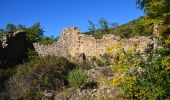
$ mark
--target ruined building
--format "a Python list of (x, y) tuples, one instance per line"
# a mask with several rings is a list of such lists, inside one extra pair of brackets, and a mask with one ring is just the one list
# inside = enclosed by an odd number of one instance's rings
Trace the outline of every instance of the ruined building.
[(11, 35), (4, 34), (2, 40), (1, 42), (0, 40), (0, 65), (1, 69), (3, 66), (3, 68), (10, 67), (22, 62), (26, 55), (26, 32), (23, 30), (21, 30), (14, 33), (9, 34)]
[[(118, 36), (117, 36), (110, 34), (104, 36), (100, 39), (96, 39), (92, 36), (83, 34), (78, 28), (74, 27), (70, 27), (63, 30), (59, 39), (54, 43), (50, 45), (41, 45), (43, 44), (34, 43), (33, 46), (36, 52), (41, 56), (53, 55), (55, 56), (74, 57), (76, 58), (83, 55), (83, 57), (88, 58), (94, 57), (99, 57), (107, 52), (108, 48), (114, 46), (118, 44), (122, 44), (124, 49), (125, 52), (135, 46), (139, 46), (137, 50), (141, 53), (145, 52), (148, 48), (149, 46), (153, 46), (153, 45), (155, 41), (154, 41), (148, 37), (140, 36), (134, 37), (127, 39), (123, 39)], [(4, 34), (2, 40), (1, 42), (0, 40), (0, 67), (11, 66), (15, 65), (18, 63), (22, 62), (23, 60), (26, 56), (27, 45), (26, 36), (26, 31), (21, 30), (9, 35)], [(154, 29), (154, 34), (158, 33), (158, 29), (156, 26)]]
[(135, 37), (128, 39), (122, 39), (118, 36), (113, 35), (109, 34), (102, 37), (104, 38), (100, 39), (96, 39), (90, 35), (86, 35), (81, 32), (80, 31), (78, 28), (74, 27), (70, 27), (63, 30), (61, 36), (57, 42), (51, 45), (34, 44), (34, 47), (40, 56), (52, 55), (59, 56), (65, 56), (65, 57), (69, 56), (73, 57), (77, 57), (82, 54), (83, 54), (87, 57), (91, 57), (95, 56), (98, 57), (106, 52), (108, 48), (119, 43), (123, 44), (124, 48), (125, 51), (133, 47), (134, 46), (138, 45), (138, 50), (143, 53), (148, 46), (153, 44), (153, 40), (143, 36), (139, 37)]

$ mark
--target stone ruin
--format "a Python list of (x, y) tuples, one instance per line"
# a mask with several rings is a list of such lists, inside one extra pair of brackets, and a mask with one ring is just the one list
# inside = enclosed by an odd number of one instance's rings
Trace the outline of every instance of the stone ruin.
[[(151, 46), (156, 45), (154, 38), (152, 39), (148, 37), (140, 36), (133, 37), (128, 39), (123, 39), (118, 36), (117, 36), (110, 34), (104, 36), (100, 39), (96, 39), (92, 36), (83, 34), (78, 28), (74, 27), (70, 27), (63, 30), (59, 39), (54, 43), (50, 45), (44, 45), (36, 43), (32, 44), (35, 50), (41, 57), (49, 55), (58, 56), (81, 58), (86, 59), (86, 58), (99, 57), (107, 52), (109, 48), (113, 46), (118, 44), (122, 44), (125, 51), (126, 51), (132, 48), (137, 45), (138, 49), (137, 50), (141, 53), (145, 53), (146, 50)], [(3, 36), (2, 41), (0, 41), (0, 67), (11, 66), (15, 65), (20, 62), (22, 62), (26, 55), (27, 46), (26, 35), (26, 31), (22, 30), (21, 30), (9, 35), (5, 34)], [(152, 34), (157, 35), (159, 31), (158, 32), (159, 27), (158, 26), (154, 26), (154, 30)]]
[[(83, 34), (78, 28), (74, 27), (70, 27), (63, 30), (60, 38), (54, 43), (50, 45), (44, 45), (36, 43), (33, 44), (35, 51), (41, 56), (53, 55), (54, 56), (74, 57), (76, 58), (82, 56), (83, 59), (95, 57), (99, 57), (107, 52), (108, 48), (121, 43), (122, 44), (125, 51), (126, 51), (137, 45), (138, 45), (138, 50), (142, 53), (146, 51), (148, 47), (153, 45), (154, 41), (148, 37), (140, 36), (134, 37), (127, 39), (123, 39), (118, 36), (113, 35), (109, 34), (104, 36), (100, 39), (96, 39), (92, 36)], [(0, 41), (0, 67), (3, 66), (9, 66), (17, 64), (18, 62), (22, 62), (25, 56), (27, 47), (26, 42), (26, 32), (22, 30), (21, 30), (9, 35), (5, 34), (3, 36), (2, 41)], [(155, 30), (154, 33), (156, 32)]]
[(91, 57), (99, 57), (107, 52), (108, 48), (113, 46), (119, 43), (123, 44), (124, 50), (126, 51), (137, 45), (138, 45), (138, 49), (141, 53), (145, 51), (148, 47), (149, 46), (153, 45), (153, 40), (148, 37), (140, 36), (134, 37), (127, 39), (123, 39), (118, 36), (113, 35), (109, 34), (102, 37), (104, 38), (100, 39), (96, 39), (92, 36), (83, 34), (78, 28), (74, 27), (71, 27), (64, 29), (61, 34), (61, 36), (54, 44), (48, 45), (44, 45), (35, 43), (34, 46), (35, 50), (37, 51), (40, 56), (45, 56), (49, 55), (60, 56), (68, 57), (69, 56), (74, 57), (78, 57), (83, 54), (84, 56), (88, 58)]
[(0, 41), (0, 67), (3, 68), (10, 67), (22, 62), (26, 55), (26, 32), (23, 30), (21, 30), (14, 33), (11, 33), (7, 35), (8, 34), (3, 34), (2, 41)]

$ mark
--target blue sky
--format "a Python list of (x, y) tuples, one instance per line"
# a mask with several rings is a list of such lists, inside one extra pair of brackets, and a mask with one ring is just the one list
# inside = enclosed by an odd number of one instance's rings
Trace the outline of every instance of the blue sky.
[(4, 28), (8, 23), (12, 23), (18, 25), (18, 24), (22, 24), (28, 27), (32, 25), (37, 22), (40, 22), (42, 27), (44, 28), (45, 32), (44, 34), (47, 36), (53, 35), (54, 36), (58, 36), (63, 28), (65, 28), (71, 26), (75, 26), (81, 29), (81, 31), (87, 31), (88, 27), (88, 20), (91, 20), (96, 23), (99, 18), (103, 17), (109, 21), (110, 22), (117, 22), (120, 24), (118, 25), (123, 24), (144, 15), (143, 11), (140, 11), (142, 10), (136, 8), (136, 0), (0, 0), (0, 13), (1, 11), (0, 18), (0, 28)]

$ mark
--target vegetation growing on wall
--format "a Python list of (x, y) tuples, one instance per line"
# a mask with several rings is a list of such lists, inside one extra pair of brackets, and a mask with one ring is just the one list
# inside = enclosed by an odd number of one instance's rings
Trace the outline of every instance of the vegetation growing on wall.
[[(103, 18), (99, 19), (98, 23), (99, 25), (94, 24), (92, 21), (89, 21), (89, 31), (84, 34), (92, 35), (97, 38), (102, 38), (102, 36), (108, 34), (112, 34), (117, 35), (123, 38), (128, 38), (134, 36), (151, 36), (153, 29), (152, 31), (154, 25), (160, 25), (158, 32), (159, 34), (152, 36), (154, 41), (155, 43), (154, 48), (150, 48), (142, 54), (137, 51), (138, 46), (130, 48), (132, 49), (125, 52), (121, 44), (115, 45), (113, 47), (109, 48), (107, 54), (103, 55), (104, 61), (101, 61), (95, 58), (91, 59), (92, 62), (96, 62), (100, 67), (104, 66), (112, 65), (112, 71), (108, 71), (113, 73), (114, 77), (111, 82), (113, 87), (120, 87), (123, 91), (125, 97), (136, 100), (170, 100), (170, 19), (170, 0), (137, 0), (137, 6), (145, 11), (146, 16), (132, 21), (126, 24), (119, 26), (114, 22), (111, 26), (107, 20)], [(70, 71), (75, 68), (75, 65), (66, 59), (61, 57), (55, 57), (49, 56), (42, 58), (38, 57), (35, 52), (28, 49), (28, 56), (29, 60), (23, 64), (17, 66), (12, 69), (0, 69), (1, 72), (0, 77), (0, 87), (5, 87), (5, 94), (0, 92), (0, 98), (7, 99), (41, 99), (45, 90), (51, 90), (57, 91), (66, 86), (74, 86), (80, 88), (84, 83), (87, 77), (83, 70), (77, 70)], [(38, 42), (42, 44), (50, 44), (57, 40), (53, 37), (47, 37), (43, 36), (43, 30), (39, 22), (28, 28), (22, 25), (17, 26), (12, 24), (8, 24), (5, 29), (0, 29), (0, 39), (3, 33), (9, 33), (9, 34), (22, 29), (27, 31), (27, 38), (28, 44)], [(80, 64), (85, 70), (84, 65), (88, 69), (89, 65), (91, 67), (86, 61)]]
[(124, 95), (133, 99), (146, 99), (153, 100), (157, 99), (162, 100), (169, 99), (170, 97), (169, 92), (170, 94), (170, 70), (170, 38), (170, 26), (169, 28), (170, 23), (168, 19), (166, 18), (170, 18), (170, 14), (169, 16), (170, 11), (169, 7), (170, 1), (168, 0), (137, 0), (137, 3), (140, 8), (144, 9), (147, 15), (145, 18), (145, 22), (144, 20), (145, 26), (158, 24), (162, 26), (158, 29), (158, 33), (155, 37), (154, 35), (156, 46), (155, 45), (154, 49), (151, 49), (144, 54), (137, 53), (136, 49), (135, 49), (130, 52), (124, 52), (122, 47), (121, 45), (112, 47), (108, 53), (109, 53), (112, 58), (113, 56), (113, 49), (118, 49), (118, 53), (116, 54), (111, 62), (113, 66), (113, 70), (115, 74), (115, 77), (112, 82), (113, 86), (117, 86), (121, 87), (124, 91)]
[[(168, 70), (168, 68), (163, 68), (162, 64), (165, 64), (161, 61), (163, 61), (162, 56), (161, 58), (160, 53), (154, 53), (154, 50), (150, 49), (146, 54), (142, 54), (142, 55), (138, 52), (136, 51), (137, 47), (131, 48), (131, 50), (124, 52), (123, 48), (120, 43), (119, 45), (116, 45), (109, 49), (108, 53), (113, 60), (111, 61), (113, 73), (115, 74), (115, 78), (112, 81), (112, 85), (121, 87), (124, 91), (124, 95), (133, 99), (154, 99), (158, 98), (160, 99), (164, 99), (169, 97), (169, 90), (170, 90), (169, 86), (170, 82), (169, 79), (170, 73)], [(117, 53), (115, 54), (114, 50), (117, 50)]]

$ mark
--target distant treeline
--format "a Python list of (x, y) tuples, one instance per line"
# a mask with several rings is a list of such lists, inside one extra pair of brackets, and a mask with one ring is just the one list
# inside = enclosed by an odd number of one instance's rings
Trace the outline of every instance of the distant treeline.
[[(88, 23), (88, 30), (90, 31), (83, 33), (85, 34), (94, 36), (96, 38), (101, 38), (104, 36), (102, 35), (111, 34), (116, 35), (121, 37), (124, 38), (129, 38), (135, 36), (148, 36), (152, 35), (152, 31), (153, 27), (152, 25), (148, 26), (145, 25), (145, 21), (146, 17), (141, 17), (130, 22), (122, 25), (118, 25), (118, 23), (114, 22), (110, 23), (104, 18), (103, 17), (99, 19), (97, 24), (96, 24), (89, 20)], [(4, 33), (9, 34), (17, 31), (18, 30), (26, 30), (27, 41), (30, 43), (34, 43), (37, 42), (41, 44), (46, 44), (46, 45), (54, 43), (58, 38), (59, 37), (49, 36), (44, 36), (44, 31), (42, 27), (41, 26), (40, 22), (38, 22), (36, 23), (30, 27), (26, 27), (23, 25), (21, 25), (7, 24), (5, 28), (3, 29), (2, 27), (0, 30), (0, 38), (1, 40), (2, 36)]]
[(145, 25), (145, 17), (141, 17), (139, 18), (122, 25), (118, 25), (118, 23), (114, 22), (110, 23), (104, 18), (103, 17), (98, 20), (98, 24), (93, 23), (92, 21), (88, 21), (89, 24), (88, 28), (89, 32), (85, 32), (85, 34), (91, 35), (95, 37), (96, 38), (102, 38), (103, 35), (108, 34), (113, 34), (119, 36), (123, 38), (127, 38), (135, 36), (148, 36), (152, 35), (152, 29), (153, 29), (152, 25), (148, 26)]
[(50, 36), (51, 37), (47, 36), (44, 36), (44, 31), (42, 27), (41, 26), (40, 22), (38, 22), (36, 23), (30, 27), (26, 27), (23, 25), (19, 25), (9, 24), (8, 23), (4, 29), (2, 27), (0, 30), (0, 39), (2, 39), (2, 36), (4, 33), (9, 34), (13, 33), (19, 30), (26, 30), (27, 35), (26, 33), (26, 35), (28, 43), (33, 43), (37, 42), (41, 44), (51, 44), (58, 39), (58, 37)]

